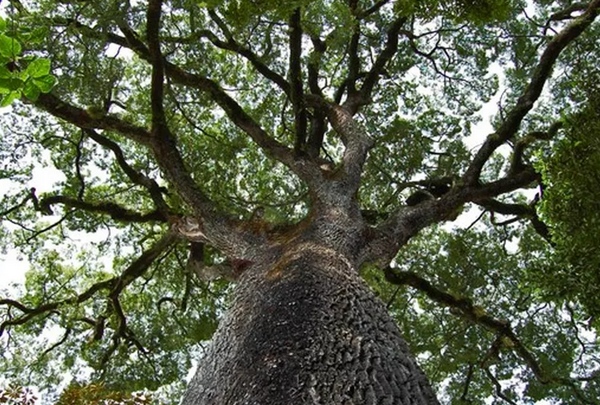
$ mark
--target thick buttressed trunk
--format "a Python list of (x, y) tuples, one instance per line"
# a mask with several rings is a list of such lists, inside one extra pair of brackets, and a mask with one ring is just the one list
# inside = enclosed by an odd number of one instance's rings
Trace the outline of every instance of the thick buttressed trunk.
[(336, 404), (358, 405), (383, 404), (438, 404), (425, 376), (419, 368), (383, 304), (360, 278), (354, 260), (320, 240), (314, 237), (283, 247), (270, 258), (249, 268), (239, 280), (233, 305), (218, 331), (206, 357), (200, 360), (199, 370), (190, 385), (182, 404), (255, 405)]

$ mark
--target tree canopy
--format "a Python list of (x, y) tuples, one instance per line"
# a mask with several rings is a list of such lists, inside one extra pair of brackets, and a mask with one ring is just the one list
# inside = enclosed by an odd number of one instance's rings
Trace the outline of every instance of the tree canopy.
[[(480, 1), (346, 0), (230, 0), (98, 1), (76, 0), (12, 0), (2, 4), (4, 16), (0, 21), (0, 93), (2, 107), (0, 182), (11, 186), (0, 202), (0, 242), (3, 252), (16, 251), (31, 264), (24, 285), (0, 292), (0, 369), (10, 382), (41, 387), (54, 395), (66, 372), (75, 380), (72, 387), (89, 386), (95, 392), (156, 391), (154, 398), (177, 403), (191, 367), (202, 362), (202, 352), (227, 308), (234, 280), (248, 261), (231, 253), (254, 246), (252, 240), (310, 219), (316, 189), (328, 178), (342, 178), (354, 191), (363, 217), (376, 232), (398, 228), (398, 213), (416, 213), (422, 220), (405, 239), (366, 259), (361, 274), (386, 304), (441, 400), (451, 404), (552, 402), (598, 404), (600, 396), (600, 354), (597, 339), (600, 310), (600, 254), (597, 249), (600, 225), (600, 24), (595, 22), (600, 2), (493, 0)], [(479, 132), (480, 109), (492, 100), (497, 107), (490, 134)], [(370, 144), (348, 134), (358, 128), (370, 135)], [(207, 230), (221, 237), (205, 244)]]

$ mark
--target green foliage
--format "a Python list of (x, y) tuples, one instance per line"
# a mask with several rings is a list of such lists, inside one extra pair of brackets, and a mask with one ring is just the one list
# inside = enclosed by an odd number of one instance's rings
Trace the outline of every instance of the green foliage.
[[(31, 101), (35, 101), (41, 93), (48, 93), (56, 83), (56, 77), (50, 73), (50, 60), (33, 55), (27, 56), (22, 55), (23, 48), (20, 41), (29, 44), (34, 44), (40, 41), (39, 35), (45, 31), (15, 28), (15, 22), (11, 20), (8, 24), (0, 16), (0, 107), (6, 107), (23, 95)], [(24, 70), (19, 67), (24, 63), (28, 64)]]
[[(110, 202), (144, 215), (157, 209), (144, 186), (134, 184), (113, 152), (74, 127), (31, 108), (42, 93), (50, 93), (80, 109), (92, 120), (114, 117), (146, 129), (151, 125), (150, 85), (151, 67), (146, 59), (111, 41), (126, 22), (145, 42), (146, 2), (37, 0), (25, 2), (30, 12), (11, 11), (0, 23), (0, 103), (12, 112), (0, 115), (0, 181), (10, 187), (0, 201), (0, 250), (16, 252), (31, 264), (24, 285), (1, 294), (31, 308), (61, 302), (57, 309), (12, 326), (0, 363), (5, 378), (46, 390), (64, 403), (145, 403), (146, 399), (129, 395), (133, 391), (156, 390), (155, 400), (177, 403), (193, 360), (199, 358), (229, 303), (231, 287), (226, 281), (202, 282), (186, 269), (187, 245), (178, 241), (119, 294), (119, 308), (109, 299), (111, 288), (95, 292), (82, 304), (72, 300), (93, 286), (119, 276), (159, 239), (168, 224), (121, 221), (103, 213), (56, 204), (47, 212), (34, 203), (58, 194), (97, 205)], [(356, 118), (374, 140), (358, 194), (362, 209), (380, 212), (377, 222), (403, 205), (419, 180), (444, 177), (459, 179), (474, 153), (472, 136), (480, 136), (478, 110), (502, 89), (497, 125), (522, 91), (552, 30), (543, 30), (549, 16), (565, 7), (568, 2), (538, 1), (534, 15), (523, 13), (524, 2), (515, 0), (391, 1), (372, 14), (363, 14), (378, 1), (357, 1), (357, 12), (345, 1), (164, 0), (160, 39), (167, 62), (216, 81), (270, 136), (292, 149), (294, 142), (294, 115), (289, 98), (240, 53), (214, 45), (204, 29), (226, 43), (230, 34), (236, 45), (281, 76), (289, 79), (289, 16), (294, 9), (301, 7), (303, 36), (302, 75), (307, 80), (307, 62), (319, 67), (318, 88), (331, 100), (347, 83), (350, 39), (360, 23), (358, 86), (387, 44), (386, 31), (399, 16), (408, 18), (398, 35), (398, 52), (386, 63), (369, 105), (363, 106)], [(512, 351), (510, 339), (501, 340), (498, 356), (487, 357), (498, 336), (475, 321), (487, 315), (508, 322), (542, 367), (560, 378), (598, 374), (597, 322), (600, 292), (600, 256), (594, 243), (600, 238), (600, 173), (598, 73), (598, 23), (567, 50), (548, 95), (524, 123), (515, 143), (529, 131), (544, 131), (557, 119), (566, 123), (557, 138), (536, 152), (525, 151), (525, 163), (534, 160), (545, 182), (540, 214), (550, 226), (554, 248), (522, 222), (497, 227), (504, 218), (484, 219), (470, 230), (433, 228), (414, 238), (395, 260), (399, 269), (414, 272), (451, 296), (472, 303), (475, 314), (471, 319), (416, 290), (387, 283), (379, 269), (365, 269), (364, 277), (389, 307), (428, 375), (447, 403), (499, 403), (496, 387), (485, 368), (501, 382), (504, 395), (516, 402), (579, 403), (572, 391), (557, 383), (541, 384), (524, 360)], [(257, 207), (264, 207), (264, 219), (276, 225), (300, 221), (310, 209), (306, 186), (283, 165), (274, 161), (225, 115), (204, 91), (175, 83), (166, 78), (164, 104), (167, 120), (185, 164), (204, 194), (233, 218), (249, 218)], [(189, 214), (189, 208), (165, 179), (148, 149), (133, 142), (108, 125), (97, 133), (118, 144), (128, 165), (139, 174), (157, 181), (168, 206), (179, 215)], [(484, 167), (481, 182), (495, 181), (509, 170), (510, 151), (500, 150)], [(340, 167), (343, 144), (333, 131), (326, 132), (320, 154)], [(214, 265), (226, 259), (207, 246), (203, 262)], [(128, 335), (113, 346), (122, 323), (118, 308), (125, 314)], [(592, 399), (600, 397), (597, 378), (584, 385)], [(59, 394), (63, 374), (74, 375), (78, 381)], [(21, 312), (1, 306), (1, 323)], [(327, 41), (326, 52), (319, 53), (310, 35)], [(10, 401), (23, 404), (21, 391), (11, 388)], [(511, 194), (503, 202), (526, 204), (525, 197)], [(229, 32), (224, 32), (208, 11), (216, 12)]]
[(600, 257), (596, 242), (600, 236), (600, 147), (598, 143), (598, 132), (600, 128), (600, 105), (596, 99), (581, 111), (565, 119), (564, 137), (553, 147), (551, 156), (539, 160), (539, 167), (544, 176), (544, 181), (547, 186), (544, 195), (542, 210), (544, 217), (552, 226), (552, 236), (556, 246), (558, 257), (554, 265), (545, 272), (544, 286), (560, 299), (580, 301), (586, 308), (589, 315), (595, 317), (599, 316), (600, 302)]
[[(539, 299), (540, 293), (530, 275), (547, 267), (552, 249), (530, 228), (518, 226), (507, 229), (487, 230), (483, 227), (469, 231), (450, 232), (439, 229), (429, 230), (413, 240), (396, 258), (398, 270), (413, 272), (429, 281), (433, 286), (458, 298), (467, 298), (494, 318), (508, 320), (526, 348), (533, 348), (542, 368), (559, 377), (568, 378), (571, 374), (586, 372), (586, 366), (576, 360), (588, 355), (595, 359), (600, 353), (599, 348), (588, 340), (593, 333), (578, 305)], [(488, 357), (497, 336), (461, 314), (456, 308), (444, 306), (428, 298), (424, 293), (408, 288), (391, 285), (383, 280), (379, 270), (369, 268), (364, 276), (375, 289), (397, 319), (403, 333), (427, 374), (449, 398), (456, 400), (462, 397), (468, 380), (468, 399), (474, 403), (484, 403), (488, 397), (491, 383), (485, 373), (486, 368), (491, 369), (498, 380), (519, 382), (506, 384), (503, 393), (514, 400), (536, 401), (549, 398), (560, 398), (567, 403), (578, 403), (578, 399), (561, 385), (541, 384), (529, 369), (520, 367), (520, 358), (511, 350), (512, 342), (504, 340), (497, 355)], [(600, 385), (592, 381), (586, 389), (591, 398), (600, 395)], [(526, 384), (525, 394), (521, 394), (522, 384)], [(507, 251), (507, 246), (516, 244), (518, 234), (518, 244)]]
[(403, 0), (395, 3), (396, 10), (401, 13), (414, 14), (418, 15), (426, 19), (433, 19), (441, 15), (446, 16), (458, 22), (467, 21), (481, 23), (506, 20), (512, 16), (514, 8), (520, 5), (521, 1), (507, 0), (486, 0), (482, 1), (466, 0), (460, 0), (451, 2), (435, 0), (420, 1), (408, 0)]
[(151, 396), (141, 393), (126, 393), (109, 390), (102, 384), (91, 384), (87, 385), (71, 384), (61, 395), (56, 403), (56, 405), (136, 405), (148, 405), (153, 402)]

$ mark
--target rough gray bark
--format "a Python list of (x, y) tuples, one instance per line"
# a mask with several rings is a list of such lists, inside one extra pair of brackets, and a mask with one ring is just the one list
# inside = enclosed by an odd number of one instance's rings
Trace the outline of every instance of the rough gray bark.
[(438, 404), (425, 376), (416, 364), (396, 325), (381, 302), (361, 279), (351, 258), (319, 240), (305, 240), (290, 246), (271, 259), (251, 267), (242, 276), (237, 287), (233, 306), (218, 330), (208, 354), (201, 362), (197, 374), (190, 384), (183, 404), (255, 405), (334, 404)]

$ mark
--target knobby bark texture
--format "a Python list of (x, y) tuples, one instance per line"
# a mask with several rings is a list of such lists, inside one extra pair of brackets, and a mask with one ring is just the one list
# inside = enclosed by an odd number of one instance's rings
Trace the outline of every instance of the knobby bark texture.
[(383, 304), (360, 278), (355, 259), (320, 238), (317, 232), (307, 232), (312, 236), (286, 246), (248, 269), (239, 280), (232, 308), (222, 323), (206, 356), (200, 360), (199, 370), (189, 386), (183, 404), (255, 405), (334, 404), (358, 405), (383, 404), (439, 404), (425, 376), (417, 365), (398, 329)]

